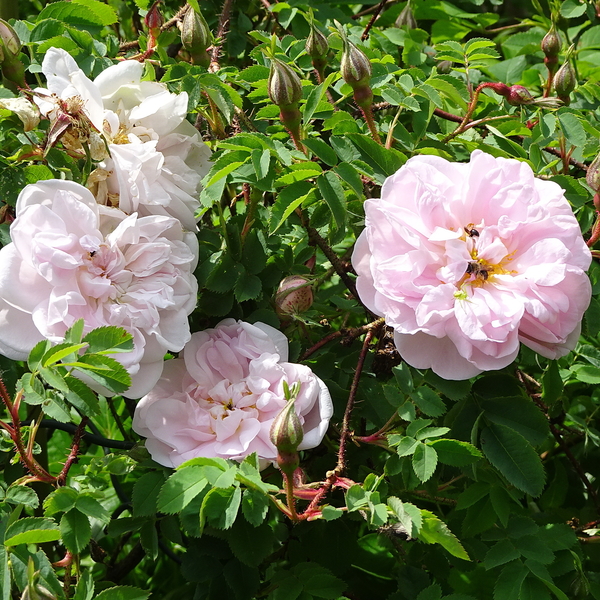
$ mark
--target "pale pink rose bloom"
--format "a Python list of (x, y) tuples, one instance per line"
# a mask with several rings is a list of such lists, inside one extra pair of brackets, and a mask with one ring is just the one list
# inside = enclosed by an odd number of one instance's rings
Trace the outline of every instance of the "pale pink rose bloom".
[(408, 364), (421, 369), (429, 368), (445, 379), (464, 379), (509, 365), (517, 356), (520, 342), (551, 360), (563, 356), (575, 347), (580, 333), (582, 316), (591, 299), (591, 285), (585, 272), (592, 259), (564, 192), (557, 183), (536, 179), (528, 164), (512, 159), (497, 158), (476, 150), (467, 164), (454, 163), (435, 156), (415, 156), (384, 183), (380, 199), (372, 199), (365, 202), (366, 226), (358, 240), (351, 260), (358, 275), (357, 290), (362, 302), (376, 315), (384, 316), (387, 324), (395, 329), (395, 345)]
[(254, 452), (265, 462), (275, 460), (278, 452), (268, 437), (273, 420), (286, 404), (283, 388), (284, 380), (291, 387), (294, 382), (300, 382), (300, 390), (295, 406), (304, 430), (304, 437), (299, 450), (313, 448), (321, 442), (333, 412), (331, 397), (325, 384), (305, 366), (288, 362), (288, 341), (281, 332), (263, 323), (251, 324), (227, 318), (212, 329), (194, 333), (183, 351), (183, 358), (166, 361), (162, 377), (152, 391), (138, 402), (132, 428), (146, 439), (146, 446), (155, 461), (166, 466), (175, 467), (194, 457), (216, 457), (239, 460)]
[(148, 392), (161, 375), (165, 351), (180, 351), (191, 336), (187, 317), (196, 305), (197, 283), (192, 273), (197, 259), (177, 220), (170, 217), (126, 215), (122, 211), (98, 205), (89, 190), (74, 182), (50, 180), (26, 186), (17, 200), (16, 217), (10, 228), (12, 242), (0, 250), (0, 353), (14, 360), (24, 360), (35, 344), (44, 338), (61, 343), (67, 328), (83, 317), (86, 331), (105, 325), (121, 326), (132, 334), (135, 347), (132, 352), (114, 355), (132, 376), (132, 386), (125, 395), (136, 398)]
[(93, 176), (97, 184), (97, 199), (103, 203), (108, 203), (118, 196), (119, 208), (129, 214), (136, 212), (140, 215), (158, 214), (176, 217), (189, 231), (196, 231), (195, 213), (199, 207), (198, 195), (201, 189), (201, 179), (209, 172), (211, 151), (202, 141), (198, 132), (186, 119), (188, 98), (187, 93), (173, 94), (163, 84), (141, 80), (144, 64), (133, 60), (123, 61), (104, 70), (93, 82), (87, 78), (70, 55), (62, 49), (50, 48), (43, 59), (42, 70), (47, 79), (48, 91), (55, 95), (49, 97), (44, 89), (37, 89), (35, 99), (43, 115), (50, 115), (56, 104), (56, 98), (63, 100), (80, 97), (83, 103), (83, 109), (99, 132), (105, 136), (110, 154)]

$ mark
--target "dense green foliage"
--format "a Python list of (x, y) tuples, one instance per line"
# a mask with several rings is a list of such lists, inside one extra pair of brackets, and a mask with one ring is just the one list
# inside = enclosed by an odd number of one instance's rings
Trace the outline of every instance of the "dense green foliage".
[[(170, 0), (158, 5), (166, 23), (148, 51), (144, 79), (164, 82), (171, 91), (189, 93), (189, 115), (215, 153), (201, 196), (198, 309), (192, 314), (192, 332), (206, 329), (226, 317), (269, 323), (290, 337), (290, 360), (308, 364), (330, 389), (336, 410), (323, 445), (300, 455), (305, 479), (296, 499), (300, 522), (291, 520), (279, 470), (271, 466), (261, 472), (255, 455), (239, 463), (198, 457), (174, 471), (153, 463), (131, 426), (135, 401), (98, 396), (71, 373), (74, 366), (118, 395), (128, 387), (128, 374), (109, 354), (129, 349), (131, 342), (120, 330), (108, 328), (86, 335), (75, 326), (62, 344), (39, 343), (26, 364), (0, 359), (8, 394), (1, 433), (0, 536), (0, 600), (23, 597), (83, 600), (252, 600), (337, 600), (534, 600), (600, 597), (598, 465), (600, 461), (598, 421), (600, 370), (600, 302), (593, 297), (576, 350), (558, 361), (544, 359), (525, 348), (511, 367), (467, 381), (450, 382), (402, 363), (389, 333), (357, 300), (349, 254), (364, 224), (362, 204), (411, 156), (430, 153), (460, 163), (474, 150), (528, 161), (537, 175), (561, 184), (588, 239), (597, 217), (585, 170), (598, 154), (600, 133), (600, 10), (594, 1), (413, 0), (408, 3), (290, 2), (200, 2), (200, 8), (220, 48), (209, 67), (187, 63), (174, 17), (183, 6)], [(49, 47), (65, 48), (92, 79), (119, 58), (148, 50), (147, 0), (23, 1), (14, 28), (23, 44), (20, 56), (30, 88), (44, 85), (40, 64)], [(63, 178), (86, 184), (92, 162), (45, 144), (48, 120), (26, 133), (15, 112), (0, 109), (0, 242), (7, 243), (17, 195), (26, 183)], [(569, 47), (577, 85), (563, 104), (525, 103), (515, 106), (485, 86), (472, 104), (475, 88), (485, 82), (524, 86), (534, 98), (554, 97), (540, 43), (554, 22), (562, 43), (556, 66), (561, 66)], [(302, 81), (300, 138), (295, 145), (267, 91), (272, 57), (292, 66)], [(374, 105), (361, 113), (340, 73), (342, 42), (334, 20), (371, 60)], [(314, 291), (314, 304), (299, 315), (280, 317), (273, 301), (280, 280), (289, 275), (306, 275)], [(312, 16), (331, 46), (320, 83), (305, 48)], [(594, 294), (600, 293), (600, 269), (595, 258), (590, 271)], [(0, 98), (17, 96), (15, 85), (5, 79)], [(20, 423), (20, 449), (9, 433)]]

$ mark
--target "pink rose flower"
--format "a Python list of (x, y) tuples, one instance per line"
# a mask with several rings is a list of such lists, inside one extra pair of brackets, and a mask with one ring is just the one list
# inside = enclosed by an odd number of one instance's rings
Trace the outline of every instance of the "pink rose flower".
[(468, 164), (453, 163), (435, 156), (415, 156), (383, 184), (381, 198), (365, 201), (366, 227), (358, 240), (351, 260), (358, 275), (357, 290), (363, 303), (395, 330), (395, 344), (406, 362), (419, 369), (429, 368), (445, 379), (467, 379), (483, 371), (504, 368), (515, 359), (521, 342), (551, 360), (567, 354), (578, 342), (582, 317), (591, 299), (591, 285), (585, 272), (592, 259), (563, 190), (556, 183), (537, 179), (527, 163), (474, 151)]
[(45, 338), (61, 343), (65, 332), (78, 319), (84, 318), (86, 331), (105, 325), (121, 326), (132, 334), (135, 347), (132, 352), (115, 355), (132, 377), (132, 385), (125, 395), (136, 398), (148, 392), (161, 375), (165, 351), (180, 351), (190, 337), (188, 316), (196, 305), (197, 282), (192, 274), (197, 256), (190, 248), (178, 220), (164, 216), (128, 216), (121, 211), (98, 205), (90, 191), (75, 182), (50, 180), (26, 186), (17, 200), (16, 217), (10, 228), (12, 242), (0, 250), (0, 353), (14, 360), (24, 360), (36, 343)]
[(274, 462), (278, 452), (269, 439), (271, 423), (286, 404), (283, 388), (284, 380), (290, 386), (297, 381), (301, 387), (294, 405), (305, 432), (299, 450), (313, 448), (321, 442), (333, 412), (331, 397), (325, 384), (306, 366), (288, 362), (288, 341), (281, 332), (263, 323), (251, 324), (227, 318), (214, 328), (195, 333), (184, 349), (182, 358), (167, 361), (161, 378), (153, 390), (138, 402), (132, 428), (146, 439), (146, 446), (155, 461), (166, 466), (175, 467), (192, 458), (202, 456), (239, 460), (254, 452), (262, 459)]

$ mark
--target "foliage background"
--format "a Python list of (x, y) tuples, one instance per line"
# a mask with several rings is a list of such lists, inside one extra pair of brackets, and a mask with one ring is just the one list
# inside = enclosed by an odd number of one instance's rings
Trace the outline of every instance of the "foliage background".
[[(412, 0), (413, 25), (395, 25), (407, 2), (386, 2), (364, 41), (359, 41), (380, 5), (341, 0), (329, 2), (203, 2), (199, 3), (221, 50), (210, 70), (182, 60), (175, 17), (182, 5), (169, 0), (159, 6), (165, 22), (144, 76), (189, 94), (189, 117), (216, 153), (201, 196), (198, 278), (201, 290), (192, 331), (214, 326), (225, 316), (281, 327), (291, 340), (291, 360), (304, 361), (329, 385), (337, 411), (323, 446), (301, 454), (306, 480), (323, 492), (318, 519), (293, 523), (281, 512), (281, 474), (272, 467), (259, 473), (252, 457), (240, 465), (200, 458), (173, 472), (152, 462), (130, 425), (135, 404), (120, 397), (73, 396), (60, 389), (64, 361), (49, 344), (37, 349), (27, 364), (0, 359), (9, 397), (26, 387), (25, 402), (4, 420), (18, 424), (38, 463), (60, 480), (30, 484), (7, 430), (1, 439), (0, 536), (0, 596), (86, 600), (191, 599), (269, 599), (506, 600), (600, 598), (598, 473), (600, 434), (597, 428), (600, 373), (600, 305), (595, 297), (585, 317), (581, 343), (568, 357), (551, 362), (524, 348), (514, 366), (469, 381), (449, 382), (406, 366), (395, 351), (390, 336), (356, 300), (349, 256), (363, 225), (362, 205), (411, 156), (428, 153), (463, 162), (474, 149), (527, 161), (538, 175), (563, 186), (585, 234), (598, 218), (584, 173), (599, 149), (600, 8), (592, 1)], [(79, 0), (50, 2), (20, 1), (13, 25), (23, 43), (21, 56), (31, 88), (43, 84), (39, 64), (51, 46), (68, 49), (88, 76), (95, 76), (116, 59), (147, 49), (146, 2)], [(26, 183), (61, 177), (84, 183), (90, 167), (55, 147), (42, 156), (47, 123), (26, 134), (14, 113), (0, 109), (0, 197), (3, 202), (0, 240), (6, 244), (16, 196)], [(375, 122), (384, 144), (376, 143), (339, 72), (341, 39), (331, 35), (325, 83), (318, 84), (305, 48), (311, 8), (319, 30), (329, 34), (336, 19), (372, 61)], [(492, 91), (483, 91), (471, 117), (479, 124), (457, 131), (477, 85), (486, 81), (525, 86), (535, 98), (544, 95), (548, 72), (539, 44), (554, 20), (562, 40), (561, 63), (572, 43), (577, 85), (568, 104), (557, 109), (510, 105)], [(302, 125), (306, 154), (294, 146), (267, 94), (267, 48), (302, 75)], [(275, 311), (274, 295), (281, 278), (293, 274), (310, 276), (316, 296), (311, 309), (282, 321)], [(83, 414), (90, 417), (84, 439), (72, 441)], [(600, 292), (600, 271), (595, 261), (589, 271), (595, 293)], [(93, 351), (108, 352), (120, 341), (102, 338)], [(62, 468), (72, 446), (81, 451), (77, 461)], [(16, 89), (5, 81), (0, 97), (14, 97)]]

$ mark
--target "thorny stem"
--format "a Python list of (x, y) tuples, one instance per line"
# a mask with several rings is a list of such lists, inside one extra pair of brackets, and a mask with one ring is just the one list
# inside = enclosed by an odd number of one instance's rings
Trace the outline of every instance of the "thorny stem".
[(227, 33), (233, 0), (224, 0), (223, 7), (219, 19), (216, 36), (216, 40), (211, 53), (211, 57), (209, 69), (209, 72), (214, 73), (220, 69), (219, 60), (219, 55), (224, 38)]
[(446, 143), (462, 133), (465, 129), (465, 127), (470, 120), (473, 113), (475, 109), (478, 99), (482, 89), (490, 86), (485, 83), (481, 83), (474, 91), (470, 104), (468, 106), (467, 111), (459, 125), (454, 131), (443, 139), (441, 143)]
[(354, 406), (359, 383), (370, 343), (375, 334), (375, 328), (372, 328), (366, 333), (354, 376), (351, 386), (349, 395), (343, 419), (337, 465), (335, 469), (336, 475), (341, 474), (346, 469), (346, 449), (347, 443), (351, 435), (350, 428), (350, 420)]
[(586, 243), (588, 247), (592, 247), (600, 238), (600, 212), (596, 211), (596, 221), (592, 230), (591, 236)]
[(385, 435), (396, 421), (398, 420), (398, 415), (395, 413), (385, 424), (383, 427), (376, 432), (367, 436), (353, 436), (353, 440), (364, 443), (369, 443), (376, 444), (381, 441), (385, 439)]
[(351, 341), (362, 334), (377, 328), (385, 322), (384, 318), (380, 318), (363, 326), (352, 329), (343, 329), (332, 332), (320, 340), (313, 346), (305, 351), (300, 359), (300, 363), (305, 360), (322, 347), (333, 340), (341, 337), (345, 337), (345, 340)]
[(363, 33), (361, 36), (361, 41), (368, 39), (370, 30), (387, 2), (387, 0), (381, 0), (372, 16)]
[(532, 386), (536, 386), (538, 389), (542, 386), (534, 379), (520, 370), (517, 370), (517, 375), (532, 400), (542, 411), (548, 420), (549, 428), (555, 439), (566, 456), (571, 463), (575, 471), (585, 487), (598, 513), (600, 513), (600, 500), (596, 491), (591, 484), (585, 472), (576, 458), (571, 451), (569, 447), (565, 442), (560, 432), (552, 422), (548, 414), (548, 408), (542, 401), (540, 395), (532, 390)]
[(379, 133), (377, 129), (372, 110), (370, 106), (364, 108), (360, 107), (368, 127), (371, 134), (376, 142), (380, 144), (382, 143)]
[(242, 246), (244, 243), (247, 235), (251, 229), (253, 224), (260, 197), (257, 193), (253, 198), (250, 191), (250, 185), (244, 182), (242, 186), (244, 199), (246, 206), (246, 215), (241, 234)]
[(56, 485), (61, 486), (65, 484), (68, 473), (72, 465), (78, 460), (79, 446), (89, 418), (87, 417), (83, 417), (81, 422), (78, 426), (72, 441), (71, 450), (61, 471), (56, 480)]
[(291, 520), (296, 521), (300, 520), (299, 516), (296, 511), (294, 492), (294, 483), (293, 478), (282, 472), (283, 479), (284, 479), (287, 502), (287, 507), (289, 511)]
[(320, 248), (332, 265), (339, 276), (352, 294), (358, 299), (355, 285), (353, 281), (349, 276), (336, 253), (332, 249), (327, 242), (318, 232), (315, 228), (305, 223), (304, 224), (310, 239)]

